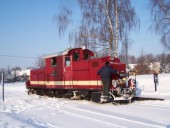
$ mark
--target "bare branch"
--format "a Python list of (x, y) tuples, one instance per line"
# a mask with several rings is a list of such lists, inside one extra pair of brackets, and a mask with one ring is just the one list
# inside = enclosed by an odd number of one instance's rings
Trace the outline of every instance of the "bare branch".
[[(71, 31), (70, 35), (69, 33), (69, 39), (74, 41), (75, 45), (82, 46), (80, 45), (85, 45), (89, 48), (93, 48), (95, 47), (94, 45), (102, 44), (105, 48), (104, 42), (107, 46), (109, 43), (109, 47), (111, 50), (118, 49), (119, 43), (122, 39), (124, 34), (125, 28), (128, 32), (132, 29), (136, 27), (139, 23), (134, 9), (131, 5), (131, 1), (129, 0), (77, 0), (79, 6), (82, 12), (82, 23), (79, 27), (78, 31), (74, 32)], [(72, 12), (68, 9), (64, 8), (56, 17), (60, 35), (64, 33), (70, 24), (71, 22), (71, 16)], [(93, 45), (91, 44), (94, 43)]]
[(170, 50), (170, 26), (169, 28), (170, 24), (170, 0), (150, 0), (150, 10), (152, 18), (152, 27), (156, 28), (155, 29), (155, 32), (161, 35), (162, 37), (161, 36), (161, 41), (164, 47), (168, 50)]
[(67, 8), (64, 7), (62, 8), (60, 13), (53, 18), (56, 20), (57, 20), (57, 24), (59, 29), (59, 35), (60, 37), (62, 33), (63, 35), (69, 25), (71, 24), (71, 19), (72, 11)]

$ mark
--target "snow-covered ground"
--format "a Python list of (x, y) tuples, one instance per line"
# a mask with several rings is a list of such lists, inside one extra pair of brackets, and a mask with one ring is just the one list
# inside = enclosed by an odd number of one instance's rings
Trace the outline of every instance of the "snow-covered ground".
[(136, 77), (137, 81), (137, 88), (138, 88), (137, 92), (137, 96), (146, 97), (152, 97), (157, 98), (170, 99), (170, 73), (166, 74), (159, 74), (158, 76), (158, 80), (159, 82), (157, 86), (157, 90), (155, 93), (155, 84), (153, 79), (153, 75), (139, 75)]
[(99, 104), (88, 101), (82, 100), (72, 100), (60, 98), (55, 98), (43, 97), (35, 95), (27, 95), (26, 89), (24, 83), (5, 84), (5, 99), (6, 100), (2, 101), (2, 84), (0, 87), (0, 128), (118, 128), (154, 128), (163, 128), (170, 127), (170, 74), (163, 74), (159, 76), (159, 81), (158, 90), (156, 93), (154, 89), (153, 76), (151, 75), (145, 75), (137, 76), (138, 83), (138, 87), (137, 96), (149, 97), (153, 97), (164, 98), (164, 101), (135, 101), (134, 103), (123, 105), (114, 105), (110, 103), (106, 104)]

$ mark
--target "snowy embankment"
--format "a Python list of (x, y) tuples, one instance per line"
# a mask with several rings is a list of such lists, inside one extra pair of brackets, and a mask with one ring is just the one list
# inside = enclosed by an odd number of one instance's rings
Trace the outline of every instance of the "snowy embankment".
[(168, 84), (170, 78), (170, 74), (163, 74), (159, 76), (159, 81), (158, 90), (156, 93), (154, 89), (153, 76), (151, 75), (147, 75), (137, 76), (138, 84), (138, 89), (137, 96), (146, 96), (166, 98), (166, 100), (162, 101), (136, 101), (133, 103), (125, 105), (114, 105), (110, 103), (106, 104), (100, 104), (94, 103), (90, 101), (80, 100), (72, 100), (61, 98), (55, 98), (43, 97), (35, 95), (27, 95), (26, 89), (24, 83), (5, 84), (5, 99), (6, 100), (2, 101), (2, 86), (0, 86), (0, 128), (88, 128), (150, 128), (163, 128), (170, 127), (170, 84)]
[(137, 96), (142, 97), (149, 97), (166, 99), (170, 99), (170, 73), (166, 74), (159, 74), (158, 76), (158, 80), (159, 82), (157, 86), (157, 90), (155, 93), (155, 85), (153, 77), (153, 75), (138, 75), (136, 79), (137, 79), (137, 88), (138, 88), (137, 92)]

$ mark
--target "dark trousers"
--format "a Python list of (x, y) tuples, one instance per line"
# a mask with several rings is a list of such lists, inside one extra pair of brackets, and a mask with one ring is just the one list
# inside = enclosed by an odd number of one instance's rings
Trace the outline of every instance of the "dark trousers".
[(109, 92), (110, 80), (111, 79), (103, 78), (102, 77), (103, 90), (103, 94), (104, 96), (108, 96)]

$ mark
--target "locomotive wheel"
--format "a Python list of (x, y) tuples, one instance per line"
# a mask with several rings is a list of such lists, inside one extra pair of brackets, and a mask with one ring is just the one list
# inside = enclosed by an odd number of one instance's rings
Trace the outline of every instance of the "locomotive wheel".
[(47, 91), (46, 89), (46, 95), (49, 97), (53, 97), (53, 90), (48, 89)]
[(45, 95), (48, 96), (49, 96), (50, 92), (49, 94), (49, 90), (45, 90)]
[(36, 90), (33, 89), (32, 92), (32, 94), (36, 94)]
[(43, 89), (40, 90), (40, 95), (43, 96), (45, 95), (45, 93)]
[(54, 96), (57, 98), (62, 98), (61, 92), (57, 90), (55, 91), (54, 92)]
[(54, 91), (52, 89), (49, 93), (50, 97), (52, 97), (53, 99), (54, 95)]
[(27, 93), (28, 93), (29, 96), (31, 93), (30, 88)]

